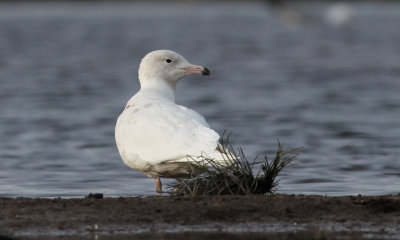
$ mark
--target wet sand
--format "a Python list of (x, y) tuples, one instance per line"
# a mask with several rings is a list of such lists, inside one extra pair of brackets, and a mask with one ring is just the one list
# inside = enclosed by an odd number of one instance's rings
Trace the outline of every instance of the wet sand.
[(45, 236), (52, 237), (61, 235), (78, 236), (83, 237), (94, 234), (104, 236), (111, 236), (117, 234), (129, 235), (162, 233), (205, 232), (217, 233), (222, 232), (236, 233), (263, 232), (275, 233), (280, 232), (342, 232), (357, 232), (387, 236), (384, 238), (400, 237), (400, 195), (372, 196), (352, 196), (334, 197), (299, 195), (285, 195), (277, 194), (268, 196), (255, 195), (251, 196), (210, 196), (192, 199), (175, 197), (115, 198), (92, 199), (94, 198), (62, 199), (0, 198), (0, 235), (11, 236), (18, 238)]

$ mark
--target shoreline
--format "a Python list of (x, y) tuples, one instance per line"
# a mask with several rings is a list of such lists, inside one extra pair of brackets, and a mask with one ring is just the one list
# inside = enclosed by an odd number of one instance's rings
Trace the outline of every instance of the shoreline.
[(356, 232), (360, 233), (377, 234), (388, 239), (400, 237), (400, 194), (394, 195), (372, 196), (349, 196), (333, 197), (314, 195), (295, 195), (275, 194), (273, 195), (231, 195), (209, 196), (196, 198), (166, 197), (122, 197), (97, 199), (91, 198), (73, 198), (69, 199), (57, 198), (52, 199), (42, 198), (0, 198), (0, 235), (20, 237), (57, 236), (63, 235), (74, 236), (102, 235), (106, 236), (115, 234), (132, 235), (142, 234), (198, 232), (209, 233), (259, 233), (308, 232), (349, 233)]

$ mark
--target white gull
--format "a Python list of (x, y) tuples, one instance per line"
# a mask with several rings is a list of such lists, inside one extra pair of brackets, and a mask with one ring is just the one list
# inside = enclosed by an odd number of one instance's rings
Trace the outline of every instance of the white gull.
[(156, 179), (155, 188), (160, 195), (162, 189), (160, 177), (177, 178), (190, 175), (193, 164), (201, 160), (203, 156), (218, 161), (222, 164), (227, 165), (226, 150), (218, 143), (219, 137), (218, 133), (211, 129), (203, 117), (193, 110), (175, 103), (175, 91), (178, 80), (187, 75), (193, 74), (210, 75), (209, 69), (201, 66), (190, 64), (187, 60), (177, 53), (169, 50), (157, 50), (147, 54), (142, 60), (139, 69), (139, 80), (141, 88), (128, 102), (124, 110), (119, 117), (116, 124), (115, 133), (116, 143), (121, 157), (126, 165), (142, 172), (148, 176)]

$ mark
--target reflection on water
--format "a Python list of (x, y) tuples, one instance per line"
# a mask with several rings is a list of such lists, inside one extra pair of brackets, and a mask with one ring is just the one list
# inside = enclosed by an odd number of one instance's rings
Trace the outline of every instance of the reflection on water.
[(314, 16), (313, 21), (295, 28), (288, 27), (277, 19), (265, 4), (244, 2), (231, 4), (118, 3), (68, 4), (2, 4), (0, 8), (0, 136), (2, 140), (0, 144), (0, 196), (83, 196), (90, 192), (100, 192), (109, 195), (153, 195), (153, 180), (125, 166), (118, 155), (114, 142), (114, 125), (117, 117), (128, 99), (139, 87), (136, 78), (139, 61), (149, 51), (162, 48), (176, 50), (192, 62), (210, 67), (212, 74), (210, 78), (192, 77), (182, 80), (178, 88), (177, 102), (195, 109), (206, 117), (211, 126), (222, 133), (225, 128), (233, 132), (231, 139), (235, 145), (243, 147), (250, 157), (263, 153), (272, 153), (277, 147), (277, 137), (287, 149), (303, 146), (304, 151), (296, 166), (285, 171), (285, 176), (281, 181), (281, 191), (285, 193), (311, 193), (335, 195), (395, 193), (399, 191), (400, 163), (398, 158), (400, 151), (400, 33), (392, 28), (398, 25), (400, 17), (399, 4), (360, 3), (352, 5), (352, 22), (343, 28), (332, 27), (323, 20), (327, 5), (303, 3), (300, 7)]

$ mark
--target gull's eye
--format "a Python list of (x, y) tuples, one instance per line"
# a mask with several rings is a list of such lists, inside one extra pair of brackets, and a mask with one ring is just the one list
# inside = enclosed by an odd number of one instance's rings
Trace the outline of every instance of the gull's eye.
[(173, 61), (169, 58), (168, 58), (164, 61), (167, 63), (171, 63)]

